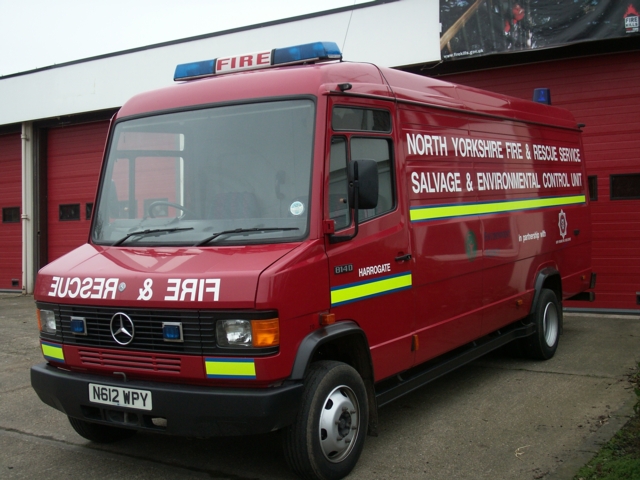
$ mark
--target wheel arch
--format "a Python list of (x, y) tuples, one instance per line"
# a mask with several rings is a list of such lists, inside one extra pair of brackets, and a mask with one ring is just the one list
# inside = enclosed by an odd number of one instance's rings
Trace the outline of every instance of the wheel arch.
[[(561, 308), (562, 308), (562, 282), (560, 273), (555, 267), (546, 267), (538, 272), (534, 285), (534, 295), (529, 314), (529, 318), (532, 318), (539, 302), (541, 293), (543, 289), (549, 289), (554, 292)], [(560, 311), (560, 333), (562, 333), (563, 327), (562, 315)]]
[(313, 362), (321, 360), (333, 360), (342, 362), (354, 368), (362, 378), (366, 386), (369, 408), (369, 435), (377, 435), (377, 406), (374, 385), (374, 371), (368, 341), (365, 333), (354, 321), (342, 321), (331, 325), (326, 326), (311, 333), (305, 337), (298, 348), (290, 379), (296, 381), (303, 380), (309, 367)]

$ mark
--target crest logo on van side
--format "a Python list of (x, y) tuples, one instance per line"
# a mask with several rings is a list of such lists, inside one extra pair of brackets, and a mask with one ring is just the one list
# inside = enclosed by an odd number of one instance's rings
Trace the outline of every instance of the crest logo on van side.
[(565, 212), (562, 209), (559, 214), (558, 227), (559, 225), (559, 231), (562, 238), (564, 240), (567, 233), (567, 221)]

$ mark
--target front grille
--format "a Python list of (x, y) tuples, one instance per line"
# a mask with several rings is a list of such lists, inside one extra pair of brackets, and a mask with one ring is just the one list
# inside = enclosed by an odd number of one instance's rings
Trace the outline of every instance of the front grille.
[[(171, 353), (178, 354), (196, 354), (201, 355), (212, 354), (216, 352), (215, 340), (214, 319), (212, 315), (205, 312), (177, 310), (123, 309), (83, 306), (70, 306), (62, 305), (59, 310), (62, 333), (64, 343), (79, 346), (117, 348), (129, 350)], [(111, 318), (118, 312), (126, 313), (132, 320), (135, 328), (133, 341), (124, 347), (116, 342), (111, 334), (110, 326)], [(184, 342), (168, 342), (163, 339), (162, 322), (182, 322)], [(87, 330), (87, 335), (75, 335), (71, 332), (70, 325), (71, 317), (81, 317), (85, 319)]]
[[(253, 357), (268, 356), (278, 353), (280, 347), (250, 348), (238, 348), (219, 347), (216, 343), (216, 322), (225, 319), (238, 319), (256, 320), (278, 318), (278, 313), (274, 310), (239, 310), (217, 311), (147, 309), (141, 308), (88, 306), (84, 305), (60, 305), (37, 302), (38, 308), (55, 311), (58, 328), (55, 335), (40, 334), (43, 339), (79, 347), (86, 347), (87, 354), (82, 361), (107, 366), (124, 366), (120, 363), (131, 360), (115, 354), (112, 358), (95, 354), (118, 350), (126, 353), (149, 352), (167, 355), (162, 359), (161, 355), (133, 360), (135, 367), (172, 369), (172, 363), (166, 360), (172, 355), (249, 356)], [(135, 332), (131, 343), (124, 345), (117, 343), (112, 336), (110, 327), (111, 319), (117, 313), (123, 313), (130, 317), (134, 325)], [(162, 327), (163, 322), (181, 322), (184, 342), (164, 341)], [(71, 317), (79, 317), (85, 320), (87, 335), (78, 335), (71, 332)]]
[(90, 367), (98, 366), (119, 369), (125, 369), (129, 371), (169, 373), (176, 374), (180, 374), (181, 364), (181, 359), (178, 357), (164, 357), (160, 355), (151, 353), (137, 353), (139, 352), (126, 353), (85, 348), (78, 351), (83, 366)]

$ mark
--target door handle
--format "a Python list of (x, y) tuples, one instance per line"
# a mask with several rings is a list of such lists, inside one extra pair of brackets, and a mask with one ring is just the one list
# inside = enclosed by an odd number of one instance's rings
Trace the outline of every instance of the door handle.
[(402, 255), (395, 257), (395, 261), (397, 262), (401, 262), (408, 261), (412, 258), (411, 254), (405, 254), (403, 255)]

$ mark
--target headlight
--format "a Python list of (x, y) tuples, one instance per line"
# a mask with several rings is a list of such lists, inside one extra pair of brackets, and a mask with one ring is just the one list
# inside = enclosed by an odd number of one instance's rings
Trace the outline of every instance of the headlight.
[(39, 327), (42, 332), (54, 334), (56, 333), (56, 329), (55, 312), (50, 310), (43, 310), (37, 309), (38, 323)]
[(222, 347), (256, 347), (261, 348), (279, 346), (279, 319), (277, 318), (262, 320), (247, 320), (237, 319), (221, 320), (216, 323), (216, 336), (218, 345)]
[(234, 320), (226, 320), (218, 321), (216, 328), (217, 344), (223, 347), (252, 347), (252, 341), (251, 322), (247, 320), (232, 319)]

